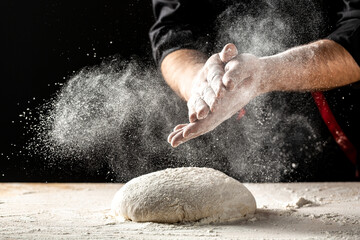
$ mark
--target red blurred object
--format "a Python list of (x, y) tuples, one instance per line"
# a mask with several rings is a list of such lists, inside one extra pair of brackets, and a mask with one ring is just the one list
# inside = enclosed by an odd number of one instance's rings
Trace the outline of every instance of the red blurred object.
[(317, 92), (312, 92), (312, 95), (323, 119), (329, 130), (333, 136), (336, 142), (345, 154), (350, 161), (355, 165), (356, 169), (355, 175), (358, 179), (359, 175), (359, 171), (357, 163), (357, 151), (353, 144), (350, 141), (343, 131), (340, 126), (337, 122), (329, 106), (323, 93), (319, 91), (315, 91)]
[(242, 108), (239, 112), (237, 118), (235, 119), (240, 120), (246, 113), (246, 112), (245, 108)]

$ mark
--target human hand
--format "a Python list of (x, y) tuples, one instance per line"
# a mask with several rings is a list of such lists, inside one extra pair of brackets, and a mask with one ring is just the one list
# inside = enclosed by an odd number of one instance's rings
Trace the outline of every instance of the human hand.
[(228, 62), (225, 66), (225, 72), (221, 80), (222, 84), (227, 90), (222, 92), (223, 95), (221, 99), (216, 99), (217, 102), (216, 107), (217, 109), (204, 117), (195, 121), (191, 121), (187, 124), (181, 124), (175, 127), (173, 131), (168, 137), (168, 141), (173, 147), (177, 147), (180, 144), (211, 131), (224, 121), (229, 118), (245, 106), (250, 101), (257, 96), (266, 91), (262, 83), (262, 79), (266, 79), (266, 74), (263, 72), (264, 66), (262, 59), (250, 54), (240, 54)]
[(227, 44), (220, 53), (215, 54), (210, 57), (206, 62), (197, 75), (193, 83), (191, 91), (191, 96), (187, 104), (189, 112), (189, 122), (192, 123), (198, 120), (206, 118), (210, 111), (213, 112), (216, 110), (216, 106), (218, 101), (224, 94), (228, 88), (231, 89), (232, 87), (232, 81), (228, 81), (224, 82), (222, 80), (224, 73), (224, 65), (228, 62), (238, 54), (236, 47), (232, 44)]

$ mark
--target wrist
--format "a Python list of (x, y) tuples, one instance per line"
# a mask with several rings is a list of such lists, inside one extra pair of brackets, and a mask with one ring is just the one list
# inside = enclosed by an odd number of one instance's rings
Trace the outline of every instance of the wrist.
[(281, 68), (282, 64), (280, 58), (279, 60), (278, 56), (274, 55), (275, 56), (268, 56), (260, 58), (261, 72), (261, 89), (262, 93), (265, 93), (275, 91), (280, 91), (284, 90), (281, 84), (282, 75)]
[(161, 67), (161, 71), (166, 82), (179, 96), (188, 101), (191, 96), (191, 91), (194, 80), (198, 73), (201, 69), (206, 61), (205, 55), (195, 50), (185, 49), (180, 49), (169, 54), (165, 57), (162, 63)]

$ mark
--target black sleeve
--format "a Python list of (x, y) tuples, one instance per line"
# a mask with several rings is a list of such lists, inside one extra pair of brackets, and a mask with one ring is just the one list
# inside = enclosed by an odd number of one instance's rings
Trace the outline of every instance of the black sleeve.
[(198, 42), (201, 37), (207, 37), (206, 31), (215, 17), (214, 9), (208, 1), (202, 0), (152, 0), (153, 4), (153, 9), (156, 21), (150, 30), (149, 34), (153, 52), (153, 56), (156, 62), (159, 66), (166, 55), (174, 51), (182, 48), (195, 49), (199, 50), (200, 47), (208, 41), (204, 40), (203, 44)]
[(336, 7), (337, 19), (335, 30), (327, 37), (330, 39), (340, 44), (350, 53), (360, 67), (360, 0), (344, 0)]

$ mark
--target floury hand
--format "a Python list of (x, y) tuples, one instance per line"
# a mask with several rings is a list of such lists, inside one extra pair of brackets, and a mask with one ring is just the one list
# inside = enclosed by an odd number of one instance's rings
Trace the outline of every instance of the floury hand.
[[(173, 147), (177, 147), (180, 144), (211, 131), (223, 122), (232, 116), (241, 109), (254, 98), (262, 93), (266, 92), (262, 82), (263, 76), (261, 76), (264, 62), (259, 58), (251, 54), (242, 54), (238, 55), (235, 45), (231, 44), (227, 44), (218, 56), (221, 62), (227, 62), (224, 68), (224, 71), (219, 79), (222, 85), (226, 87), (226, 90), (222, 92), (222, 97), (218, 99), (215, 105), (216, 110), (195, 121), (191, 121), (187, 124), (181, 124), (175, 127), (173, 131), (168, 137), (168, 141)], [(227, 58), (229, 52), (237, 54), (230, 59)]]
[(187, 104), (189, 112), (189, 122), (192, 123), (198, 120), (203, 119), (207, 117), (210, 111), (213, 112), (216, 110), (218, 101), (225, 95), (226, 90), (231, 90), (234, 86), (232, 81), (223, 81), (223, 77), (225, 72), (224, 68), (226, 63), (227, 63), (232, 59), (237, 56), (238, 52), (234, 44), (227, 44), (220, 53), (215, 54), (210, 57), (206, 62), (197, 75), (193, 83), (191, 90), (191, 96), (189, 99)]
[[(234, 44), (227, 44), (221, 53), (214, 55), (207, 61), (211, 63), (216, 60), (223, 62), (227, 62), (225, 66), (225, 70), (218, 75), (216, 82), (221, 80), (221, 84), (226, 87), (225, 91), (221, 92), (221, 98), (216, 99), (216, 103), (208, 106), (216, 107), (215, 111), (209, 112), (204, 110), (205, 114), (191, 122), (191, 113), (190, 115), (190, 123), (186, 124), (181, 124), (175, 127), (173, 132), (168, 136), (168, 141), (173, 147), (211, 131), (224, 121), (228, 119), (247, 104), (250, 100), (264, 92), (259, 74), (262, 64), (261, 59), (251, 54), (243, 54), (237, 55), (237, 50)], [(236, 56), (232, 55), (231, 59), (228, 59), (230, 53), (236, 53)], [(215, 68), (218, 70), (219, 63)]]

